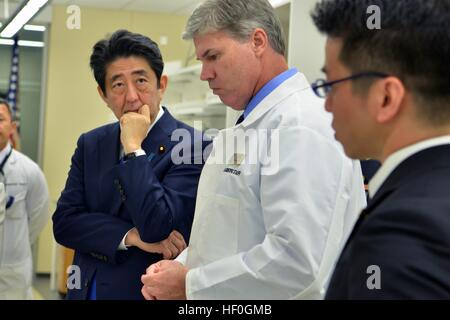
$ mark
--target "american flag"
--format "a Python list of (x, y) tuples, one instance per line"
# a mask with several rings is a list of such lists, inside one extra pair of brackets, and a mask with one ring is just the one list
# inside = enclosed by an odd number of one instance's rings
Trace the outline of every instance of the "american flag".
[(12, 48), (12, 53), (11, 68), (9, 86), (7, 95), (6, 99), (11, 107), (12, 115), (15, 120), (17, 124), (17, 132), (15, 132), (11, 138), (13, 147), (19, 148), (20, 117), (20, 111), (18, 105), (19, 83), (19, 56), (18, 35), (14, 39), (14, 44)]

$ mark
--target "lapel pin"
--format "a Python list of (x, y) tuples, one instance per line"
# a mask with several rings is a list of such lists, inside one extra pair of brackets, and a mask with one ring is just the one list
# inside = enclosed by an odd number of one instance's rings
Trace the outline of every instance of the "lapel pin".
[(165, 152), (165, 148), (162, 144), (159, 148), (159, 153), (162, 154)]

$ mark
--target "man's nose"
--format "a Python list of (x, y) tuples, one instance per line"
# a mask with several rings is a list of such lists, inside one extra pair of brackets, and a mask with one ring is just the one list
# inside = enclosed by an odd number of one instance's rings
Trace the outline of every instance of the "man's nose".
[(201, 72), (200, 77), (200, 79), (203, 81), (208, 81), (213, 79), (214, 78), (214, 74), (213, 73), (212, 68), (209, 67), (204, 64), (203, 63)]
[(139, 100), (139, 96), (137, 90), (132, 83), (127, 86), (126, 99), (127, 103), (133, 103)]

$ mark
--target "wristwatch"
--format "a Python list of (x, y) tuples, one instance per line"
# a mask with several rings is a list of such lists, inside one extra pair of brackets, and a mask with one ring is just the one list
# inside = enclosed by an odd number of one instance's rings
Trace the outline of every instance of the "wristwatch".
[(146, 155), (145, 151), (142, 149), (138, 149), (138, 150), (131, 152), (125, 155), (124, 154), (123, 161), (127, 161), (131, 159), (139, 156)]

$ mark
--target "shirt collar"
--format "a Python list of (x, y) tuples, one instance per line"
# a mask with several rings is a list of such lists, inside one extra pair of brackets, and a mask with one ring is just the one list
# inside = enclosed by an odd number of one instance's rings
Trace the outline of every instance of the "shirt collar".
[(372, 199), (376, 193), (388, 177), (395, 169), (399, 165), (405, 160), (414, 154), (426, 149), (437, 146), (442, 145), (450, 144), (450, 135), (448, 135), (439, 137), (425, 140), (412, 145), (401, 149), (390, 155), (384, 162), (381, 167), (370, 181), (369, 184), (369, 195)]
[(155, 120), (150, 126), (147, 132), (147, 135), (161, 117), (163, 116), (164, 112), (163, 108), (160, 105), (159, 110), (159, 111), (155, 119)]
[(8, 155), (12, 148), (10, 143), (8, 142), (4, 149), (0, 151), (0, 163), (3, 162), (4, 158)]
[(246, 118), (256, 107), (261, 101), (273, 91), (285, 81), (295, 75), (298, 71), (295, 67), (285, 71), (274, 78), (264, 85), (250, 101), (246, 107), (244, 111), (244, 118)]

